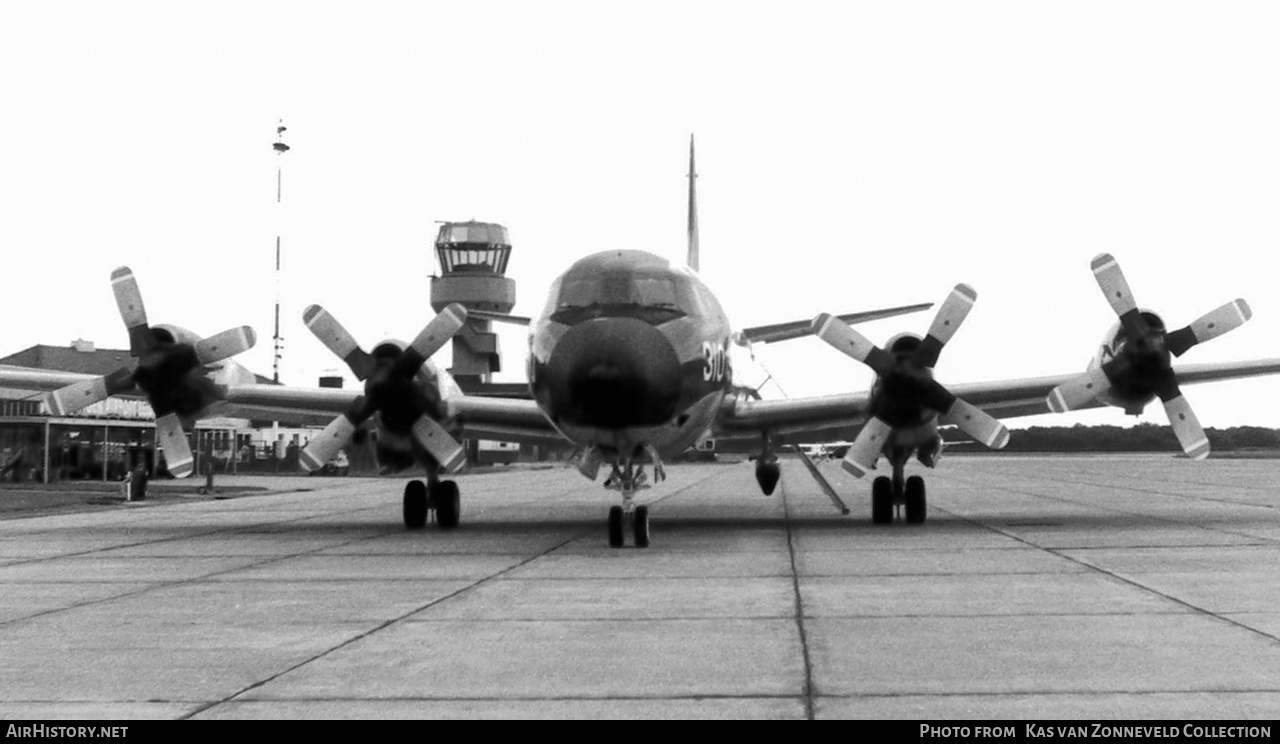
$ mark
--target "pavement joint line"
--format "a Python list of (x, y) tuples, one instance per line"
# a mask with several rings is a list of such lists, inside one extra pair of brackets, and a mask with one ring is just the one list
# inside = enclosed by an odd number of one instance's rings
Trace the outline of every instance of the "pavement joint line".
[(1245, 695), (1268, 694), (1280, 692), (1280, 687), (1268, 688), (1228, 689), (1206, 687), (1204, 688), (1131, 690), (1127, 689), (1101, 690), (1094, 689), (1088, 690), (1001, 690), (948, 692), (928, 691), (906, 692), (864, 693), (839, 693), (821, 696), (828, 699), (888, 699), (926, 697), (947, 698), (991, 697), (1063, 696), (1086, 698), (1116, 696), (1114, 695), (1134, 696), (1181, 695), (1191, 693), (1204, 693), (1216, 695)]
[(1280, 646), (1280, 636), (1266, 632), (1151, 587), (1136, 580), (1104, 568), (1092, 565), (1080, 559), (1062, 552), (1061, 549), (1039, 546), (1026, 539), (975, 519), (950, 512), (946, 513), (1016, 541), (1029, 545), (1047, 553), (1081, 566), (1098, 573), (1186, 608), (1197, 614), (1214, 619), (1261, 637)]
[(237, 705), (284, 702), (345, 702), (355, 700), (363, 702), (493, 702), (497, 703), (520, 702), (538, 702), (542, 701), (559, 702), (658, 701), (665, 700), (697, 701), (704, 700), (794, 700), (796, 695), (759, 693), (732, 694), (724, 693), (700, 693), (681, 695), (594, 695), (534, 696), (522, 695), (500, 696), (410, 696), (344, 697), (282, 697), (235, 701), (229, 704)]
[(807, 720), (815, 720), (813, 669), (805, 624), (805, 614), (796, 559), (795, 541), (791, 523), (786, 479), (780, 477), (778, 485), (782, 488), (781, 496), (787, 537), (787, 545), (791, 570), (791, 576), (794, 600), (794, 620), (798, 631), (801, 648), (805, 679), (802, 695)]
[[(386, 533), (349, 540), (345, 542), (305, 551), (280, 555), (266, 556), (263, 560), (210, 573), (174, 581), (150, 582), (141, 582), (146, 585), (134, 590), (106, 597), (95, 598), (63, 607), (52, 608), (28, 615), (0, 621), (0, 628), (58, 613), (127, 598), (135, 597), (150, 592), (191, 584), (238, 571), (259, 567), (284, 560), (308, 555), (332, 548), (356, 543), (360, 541), (385, 537)], [(161, 540), (143, 542), (142, 545), (167, 541), (179, 538), (166, 538)], [(96, 582), (99, 583), (139, 583), (123, 581), (119, 582)], [(229, 531), (229, 529), (215, 531), (207, 534)], [(118, 547), (135, 547), (131, 545)]]
[(408, 620), (412, 616), (470, 591), (502, 575), (523, 567), (581, 538), (586, 534), (584, 529), (566, 539), (519, 562), (476, 580), (456, 590), (425, 603), (398, 616), (381, 622), (373, 627), (256, 682), (245, 687), (220, 700), (210, 702), (179, 717), (179, 720), (185, 720), (220, 705), (235, 701), (235, 699), (251, 691), (259, 688), (281, 677), (357, 642), (365, 639), (392, 626)]
[[(1130, 516), (1134, 516), (1202, 530), (1207, 532), (1248, 538), (1255, 541), (1262, 540), (1266, 544), (1275, 545), (1278, 541), (1248, 533), (1235, 531), (1197, 522), (1132, 511), (1105, 504), (1049, 495), (996, 484), (978, 484), (973, 481), (952, 476), (952, 480), (969, 486), (980, 485), (988, 490), (999, 490), (1018, 495), (1058, 502), (1095, 509), (1101, 509)], [(1239, 505), (1259, 508), (1259, 505), (1223, 500), (1165, 494), (1109, 484), (1083, 483), (1087, 485), (1145, 492), (1160, 496), (1211, 502), (1217, 504)], [(944, 512), (963, 519), (968, 519), (958, 513), (941, 509)]]

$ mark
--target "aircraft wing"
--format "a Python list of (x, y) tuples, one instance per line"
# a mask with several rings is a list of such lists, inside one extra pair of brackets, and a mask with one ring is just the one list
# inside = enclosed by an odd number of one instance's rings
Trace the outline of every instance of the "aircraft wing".
[[(768, 431), (777, 443), (850, 438), (869, 417), (870, 392), (862, 392), (795, 399), (761, 401), (739, 396), (726, 399), (716, 423), (715, 437), (731, 440), (758, 438), (761, 431)], [(948, 385), (952, 393), (997, 418), (1004, 419), (1051, 413), (1046, 401), (1048, 394), (1056, 387), (1079, 376), (1079, 371), (1065, 374), (1043, 377)], [(1280, 373), (1280, 357), (1248, 361), (1183, 365), (1175, 367), (1178, 380), (1183, 385)], [(1099, 407), (1106, 404), (1094, 401), (1085, 407)]]
[(446, 415), (461, 427), (462, 437), (538, 444), (567, 444), (568, 440), (554, 428), (534, 400), (488, 397), (467, 395), (449, 398), (445, 401)]
[[(812, 319), (752, 327), (740, 330), (735, 336), (735, 340), (741, 345), (782, 341), (812, 335)], [(846, 323), (854, 324), (916, 312), (933, 307), (931, 302), (911, 305), (845, 314), (837, 316)]]
[[(566, 440), (550, 424), (533, 400), (460, 395), (445, 399), (444, 428), (457, 430), (462, 437), (516, 442), (565, 444)], [(295, 420), (300, 416), (322, 418), (324, 423), (347, 410), (362, 391), (356, 390), (316, 388), (300, 388), (257, 384), (231, 386), (227, 391), (222, 415), (237, 415), (255, 418), (277, 418)]]
[(56, 390), (66, 386), (98, 377), (97, 375), (46, 370), (5, 365), (0, 365), (0, 388), (48, 392)]

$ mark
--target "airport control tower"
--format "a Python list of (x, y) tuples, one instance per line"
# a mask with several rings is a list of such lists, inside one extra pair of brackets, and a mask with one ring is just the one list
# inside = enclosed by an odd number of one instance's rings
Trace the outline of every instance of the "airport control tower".
[[(433, 309), (438, 313), (451, 303), (458, 302), (468, 309), (508, 314), (516, 302), (515, 281), (505, 275), (511, 249), (506, 228), (499, 224), (469, 221), (441, 223), (435, 244), (442, 275), (431, 277), (430, 299)], [(502, 369), (497, 335), (491, 331), (491, 321), (472, 317), (453, 339), (451, 373), (465, 392), (484, 394), (527, 394), (527, 385), (500, 385), (491, 383), (491, 374)]]

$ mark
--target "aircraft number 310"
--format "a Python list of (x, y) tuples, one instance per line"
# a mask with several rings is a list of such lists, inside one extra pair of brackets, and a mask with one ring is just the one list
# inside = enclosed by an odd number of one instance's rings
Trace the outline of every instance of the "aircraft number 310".
[(729, 366), (727, 349), (723, 346), (709, 341), (704, 341), (702, 345), (704, 360), (706, 364), (703, 375), (704, 381), (720, 382), (727, 376)]

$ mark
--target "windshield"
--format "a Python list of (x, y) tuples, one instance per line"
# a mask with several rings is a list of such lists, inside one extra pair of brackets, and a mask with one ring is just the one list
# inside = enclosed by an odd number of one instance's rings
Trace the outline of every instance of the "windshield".
[(588, 307), (598, 305), (635, 305), (676, 309), (680, 307), (676, 281), (670, 276), (648, 276), (641, 274), (620, 272), (597, 275), (566, 278), (559, 291), (556, 308), (561, 309)]

